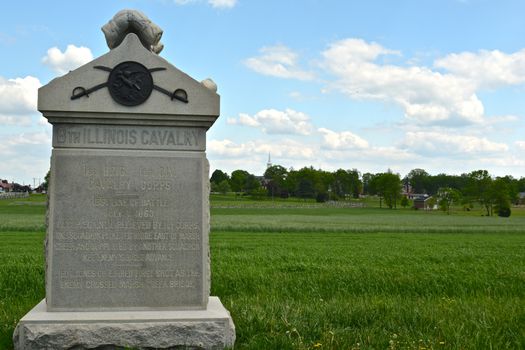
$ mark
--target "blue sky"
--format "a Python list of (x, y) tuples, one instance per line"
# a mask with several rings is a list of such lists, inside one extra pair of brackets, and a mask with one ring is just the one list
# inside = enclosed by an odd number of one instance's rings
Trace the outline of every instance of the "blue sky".
[(331, 0), (167, 0), (93, 1), (23, 1), (2, 3), (3, 19), (0, 25), (0, 136), (0, 178), (33, 185), (33, 178), (43, 178), (49, 167), (51, 129), (36, 110), (36, 91), (38, 87), (108, 51), (101, 28), (119, 9), (139, 9), (164, 30), (162, 56), (199, 81), (209, 77), (217, 83), (221, 101), (221, 116), (208, 133), (208, 155), (212, 170), (218, 168), (229, 172), (241, 168), (258, 175), (264, 172), (269, 152), (274, 164), (297, 168), (308, 166), (330, 170), (356, 168), (362, 172), (380, 172), (389, 169), (404, 175), (414, 168), (422, 168), (433, 174), (441, 173), (459, 174), (485, 168), (493, 175), (525, 176), (525, 26), (523, 19), (525, 2), (516, 0), (339, 1)]

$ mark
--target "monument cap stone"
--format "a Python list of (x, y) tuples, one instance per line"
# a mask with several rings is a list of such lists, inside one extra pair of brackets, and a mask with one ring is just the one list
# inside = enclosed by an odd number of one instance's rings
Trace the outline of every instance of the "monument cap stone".
[[(195, 80), (172, 65), (161, 57), (145, 48), (135, 33), (129, 33), (120, 45), (106, 54), (52, 81), (38, 90), (38, 110), (52, 123), (78, 123), (107, 124), (128, 122), (132, 120), (135, 125), (191, 126), (209, 128), (219, 116), (220, 97), (207, 81), (204, 84)], [(112, 70), (121, 63), (131, 61), (138, 63), (150, 71), (156, 70), (150, 73), (153, 80), (153, 90), (145, 103), (131, 107), (117, 103), (112, 97), (107, 85)], [(173, 94), (177, 91), (185, 91), (187, 104), (167, 94)], [(71, 98), (87, 91), (87, 93), (77, 98)], [(88, 91), (98, 86), (102, 86), (92, 92)]]

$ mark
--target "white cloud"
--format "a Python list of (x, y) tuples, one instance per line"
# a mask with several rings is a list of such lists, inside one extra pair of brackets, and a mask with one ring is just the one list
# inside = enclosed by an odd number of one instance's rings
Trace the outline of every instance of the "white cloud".
[(517, 141), (516, 140), (515, 145), (519, 151), (525, 152), (525, 141)]
[(352, 62), (360, 62), (362, 63), (374, 61), (380, 56), (393, 54), (396, 55), (400, 55), (400, 51), (389, 50), (374, 42), (368, 43), (361, 39), (349, 38), (337, 42), (330, 47), (328, 55), (332, 56), (332, 59), (340, 60), (340, 64), (348, 64), (350, 58)]
[(321, 155), (324, 159), (329, 160), (334, 164), (341, 164), (348, 163), (357, 165), (360, 164), (363, 168), (359, 170), (368, 171), (375, 169), (378, 171), (383, 171), (390, 167), (405, 163), (412, 163), (421, 157), (410, 150), (400, 148), (391, 146), (381, 146), (371, 145), (368, 141), (357, 135), (349, 131), (338, 132), (324, 128), (319, 128), (318, 131), (322, 136), (321, 151)]
[(295, 91), (293, 91), (288, 94), (289, 97), (295, 100), (302, 100), (303, 98), (303, 96), (301, 92)]
[(397, 170), (401, 167), (408, 169), (413, 168), (415, 164), (420, 164), (422, 157), (409, 150), (405, 150), (390, 146), (386, 147), (379, 146), (373, 146), (363, 149), (325, 150), (322, 154), (322, 158), (331, 169), (342, 168), (356, 168), (363, 172), (379, 172), (385, 171), (389, 168)]
[(478, 123), (483, 120), (484, 109), (483, 105), (476, 95), (476, 85), (467, 79), (448, 74), (443, 74), (424, 67), (407, 67), (381, 64), (374, 62), (382, 55), (398, 54), (398, 52), (387, 49), (375, 43), (368, 43), (360, 39), (345, 39), (334, 43), (322, 53), (324, 60), (321, 66), (336, 76), (337, 80), (330, 86), (356, 99), (371, 99), (394, 103), (402, 107), (408, 120), (421, 124), (461, 124)]
[(491, 141), (484, 137), (480, 137), (468, 135), (460, 135), (449, 132), (425, 131), (407, 132), (400, 146), (416, 153), (427, 155), (436, 156), (455, 157), (459, 156), (468, 158), (474, 155), (499, 154), (507, 152), (509, 149), (508, 145)]
[(24, 153), (11, 158), (4, 158), (2, 161), (2, 174), (0, 174), (1, 178), (21, 184), (33, 186), (34, 183), (33, 178), (39, 179), (43, 181), (45, 176), (50, 168), (50, 155), (42, 156), (44, 155), (36, 155), (29, 153)]
[(357, 135), (349, 131), (337, 132), (325, 128), (321, 128), (317, 130), (323, 135), (323, 142), (322, 146), (328, 149), (336, 150), (355, 149), (365, 149), (369, 147), (369, 143), (365, 140)]
[[(347, 169), (356, 168), (362, 172), (381, 172), (389, 169), (406, 175), (411, 169), (422, 168), (434, 174), (442, 172), (458, 174), (480, 168), (485, 168), (495, 175), (520, 174), (525, 163), (517, 148), (521, 147), (522, 152), (525, 151), (525, 141), (516, 142), (516, 152), (512, 152), (507, 145), (468, 135), (450, 135), (433, 132), (408, 132), (403, 143), (396, 146), (377, 146), (369, 144), (361, 144), (362, 148), (341, 147), (327, 148), (322, 139), (315, 138), (301, 141), (285, 139), (276, 141), (267, 139), (262, 139), (241, 143), (226, 139), (220, 140), (215, 139), (208, 142), (207, 151), (213, 168), (229, 172), (240, 168), (259, 175), (264, 172), (268, 154), (271, 153), (273, 163), (297, 169), (307, 166), (333, 171), (340, 168)], [(334, 133), (338, 136), (346, 132), (318, 130), (320, 135)]]
[(32, 120), (31, 116), (27, 115), (20, 115), (16, 116), (10, 115), (4, 115), (0, 114), (0, 125), (11, 125), (26, 126), (30, 126), (32, 121)]
[(37, 78), (30, 76), (26, 76), (25, 78), (5, 79), (0, 76), (0, 113), (5, 114), (25, 114), (37, 111), (36, 110), (37, 104), (38, 88), (43, 86)]
[(51, 133), (49, 128), (48, 131), (38, 131), (7, 135), (2, 135), (2, 141), (0, 144), (0, 153), (2, 157), (0, 177), (23, 184), (33, 184), (32, 177), (43, 179), (50, 166), (51, 140)]
[(443, 68), (457, 76), (462, 77), (474, 82), (481, 88), (495, 88), (506, 85), (513, 85), (525, 83), (525, 48), (512, 54), (507, 54), (497, 50), (490, 51), (482, 50), (476, 53), (469, 52), (465, 52), (457, 54), (450, 54), (434, 62), (434, 66), (438, 68)]
[(227, 139), (222, 140), (211, 140), (207, 142), (207, 153), (227, 157), (237, 157), (247, 155), (248, 152), (247, 149), (249, 147), (243, 144), (239, 144)]
[(498, 116), (494, 116), (489, 118), (487, 118), (486, 123), (489, 125), (497, 124), (502, 123), (511, 123), (520, 121), (521, 117), (514, 115), (502, 115)]
[(232, 8), (236, 5), (237, 1), (238, 0), (208, 0), (208, 3), (213, 6), (211, 7), (220, 8)]
[(31, 124), (31, 114), (36, 113), (37, 111), (37, 104), (38, 88), (42, 85), (37, 78), (31, 76), (27, 76), (23, 78), (7, 79), (0, 77), (0, 125), (21, 125), (26, 126)]
[(207, 151), (210, 155), (228, 158), (233, 158), (244, 157), (248, 158), (257, 155), (267, 156), (271, 152), (272, 157), (276, 157), (288, 159), (314, 159), (316, 153), (315, 148), (309, 147), (300, 142), (285, 139), (279, 142), (268, 142), (265, 140), (257, 140), (239, 144), (227, 139), (222, 140), (212, 140), (207, 143)]
[[(216, 8), (232, 8), (237, 4), (237, 0), (208, 0), (207, 3), (213, 7)], [(178, 5), (185, 5), (193, 3), (200, 2), (199, 0), (175, 0), (174, 2)]]
[(388, 164), (387, 168), (392, 167), (400, 163), (409, 163), (413, 165), (415, 160), (419, 157), (417, 154), (408, 150), (401, 149), (396, 147), (389, 146), (387, 147), (374, 147), (367, 151), (362, 154), (362, 157), (366, 158), (370, 163), (379, 162), (377, 163)]
[(247, 114), (241, 113), (239, 116), (238, 124), (246, 126), (254, 127), (258, 127), (262, 125), (261, 124), (258, 120), (257, 115), (253, 117), (252, 117)]
[(20, 147), (29, 146), (40, 145), (48, 145), (51, 149), (51, 137), (49, 133), (45, 132), (32, 132), (28, 133), (23, 133), (15, 135), (6, 136), (0, 144), (0, 153), (5, 156), (8, 155), (20, 155)]
[(207, 152), (210, 162), (211, 169), (220, 169), (224, 171), (230, 172), (236, 169), (243, 169), (255, 175), (262, 175), (265, 171), (269, 153), (274, 165), (281, 165), (287, 168), (293, 167), (297, 169), (306, 166), (314, 165), (319, 166), (319, 147), (314, 145), (306, 145), (302, 142), (288, 139), (280, 139), (277, 141), (271, 141), (262, 139), (241, 143), (237, 143), (227, 139), (219, 140), (213, 139), (207, 142)]
[(47, 118), (46, 118), (41, 115), (38, 119), (38, 120), (37, 124), (46, 128), (51, 128), (51, 124), (48, 122)]
[(266, 109), (258, 112), (253, 116), (243, 113), (239, 114), (239, 119), (229, 118), (227, 121), (228, 124), (235, 124), (252, 127), (259, 128), (265, 133), (270, 134), (290, 134), (309, 135), (312, 130), (312, 126), (310, 122), (310, 117), (304, 113), (289, 109), (282, 111), (274, 109)]
[(65, 51), (61, 52), (57, 47), (53, 47), (47, 50), (47, 55), (42, 58), (42, 62), (58, 74), (65, 74), (93, 60), (93, 56), (90, 49), (82, 46), (78, 47), (74, 45), (68, 45)]
[(492, 157), (482, 157), (478, 159), (474, 160), (470, 160), (470, 171), (474, 169), (479, 169), (488, 168), (491, 175), (496, 176), (514, 175), (518, 178), (523, 177), (523, 169), (525, 166), (525, 161), (523, 157), (517, 157), (514, 155), (505, 154), (507, 155), (494, 156)]
[(298, 55), (289, 48), (283, 45), (278, 45), (276, 46), (260, 48), (261, 56), (249, 58), (244, 61), (244, 63), (247, 67), (261, 74), (283, 78), (288, 78), (302, 80), (311, 80), (314, 78), (314, 74), (300, 69), (297, 66)]

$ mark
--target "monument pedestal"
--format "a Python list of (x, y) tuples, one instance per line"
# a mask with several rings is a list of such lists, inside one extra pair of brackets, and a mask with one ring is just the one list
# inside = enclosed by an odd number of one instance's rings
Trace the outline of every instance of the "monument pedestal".
[(235, 339), (235, 329), (231, 316), (217, 297), (209, 297), (208, 307), (204, 310), (164, 311), (123, 311), (85, 312), (47, 312), (45, 300), (43, 300), (21, 319), (17, 327), (13, 338), (16, 349), (117, 349), (122, 348), (153, 349), (222, 349), (233, 346)]

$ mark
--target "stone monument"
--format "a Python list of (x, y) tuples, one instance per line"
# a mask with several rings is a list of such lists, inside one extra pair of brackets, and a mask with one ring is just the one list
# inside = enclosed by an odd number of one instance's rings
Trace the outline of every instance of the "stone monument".
[(205, 153), (206, 133), (220, 114), (217, 86), (209, 79), (199, 83), (159, 56), (162, 30), (137, 11), (123, 10), (103, 27), (110, 52), (40, 88), (37, 107), (53, 126), (53, 142), (46, 245), (46, 298), (20, 320), (13, 337), (16, 349), (68, 349), (161, 348), (219, 349), (234, 346), (235, 331), (232, 319), (217, 297), (210, 297), (209, 222), (209, 168)]

